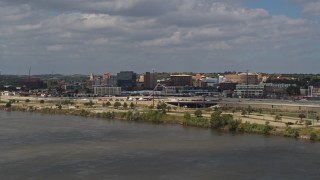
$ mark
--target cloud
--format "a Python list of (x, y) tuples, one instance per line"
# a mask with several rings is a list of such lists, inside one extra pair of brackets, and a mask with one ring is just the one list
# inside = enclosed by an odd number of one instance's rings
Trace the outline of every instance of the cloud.
[[(306, 67), (306, 63), (301, 63), (297, 59), (308, 57), (312, 62), (319, 51), (319, 45), (318, 41), (320, 26), (315, 22), (308, 19), (294, 19), (284, 16), (275, 16), (263, 9), (248, 9), (236, 0), (127, 0), (67, 0), (0, 0), (0, 23), (6, 26), (0, 26), (0, 37), (1, 41), (0, 52), (2, 60), (10, 64), (18, 64), (23, 60), (27, 63), (42, 64), (44, 67), (46, 63), (64, 73), (69, 72), (73, 62), (78, 62), (75, 71), (86, 73), (90, 71), (106, 72), (109, 67), (114, 72), (129, 68), (136, 71), (145, 71), (156, 66), (164, 71), (183, 71), (187, 70), (206, 71), (241, 70), (250, 68), (249, 66), (258, 70), (273, 71), (273, 63), (289, 64), (295, 66), (292, 62), (297, 62), (297, 67), (288, 67), (288, 71), (295, 70), (300, 67)], [(39, 72), (45, 73), (46, 68), (39, 68)], [(20, 68), (15, 68), (14, 70), (18, 73)], [(307, 51), (307, 47), (315, 47)]]
[(302, 13), (307, 16), (320, 16), (320, 4), (319, 0), (291, 0), (291, 1), (296, 3), (300, 3), (304, 6), (303, 7)]
[(47, 49), (49, 51), (60, 51), (64, 49), (63, 45), (50, 45), (52, 46), (47, 46), (46, 50)]
[(304, 8), (303, 11), (304, 14), (314, 16), (320, 16), (320, 2), (310, 2), (312, 3), (307, 3)]

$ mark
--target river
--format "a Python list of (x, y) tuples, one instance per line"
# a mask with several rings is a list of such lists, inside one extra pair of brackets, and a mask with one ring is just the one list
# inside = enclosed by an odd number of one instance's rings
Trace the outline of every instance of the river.
[(320, 143), (312, 143), (308, 141), (280, 137), (246, 134), (237, 134), (223, 133), (207, 129), (184, 127), (176, 125), (160, 125), (140, 123), (133, 123), (116, 120), (107, 120), (59, 115), (48, 115), (26, 112), (10, 112), (0, 111), (0, 180), (22, 180), (64, 180), (81, 179), (98, 180), (102, 179), (111, 180), (146, 180), (157, 179), (161, 180), (242, 179), (320, 179)]

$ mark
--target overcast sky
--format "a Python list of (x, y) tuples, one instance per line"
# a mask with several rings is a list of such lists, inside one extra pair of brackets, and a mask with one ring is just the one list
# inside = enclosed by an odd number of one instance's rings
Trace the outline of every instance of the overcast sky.
[(82, 74), (110, 72), (114, 74), (123, 70), (132, 70), (139, 73), (154, 70), (160, 72), (182, 72), (186, 71), (201, 72), (250, 71), (260, 72), (319, 73), (320, 65), (320, 0), (314, 0), (0, 0), (0, 69), (3, 74), (27, 74), (31, 65), (31, 74), (49, 74), (53, 73), (68, 74)]

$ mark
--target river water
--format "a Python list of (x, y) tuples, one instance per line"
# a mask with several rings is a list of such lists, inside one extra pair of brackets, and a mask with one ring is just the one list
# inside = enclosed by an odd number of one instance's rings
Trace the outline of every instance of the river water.
[(189, 128), (173, 125), (159, 125), (139, 123), (132, 123), (113, 120), (106, 120), (58, 115), (44, 115), (35, 113), (11, 112), (0, 111), (0, 180), (16, 179), (31, 180), (64, 180), (81, 179), (98, 180), (102, 179), (113, 180), (146, 180), (157, 179), (161, 180), (216, 179), (320, 179), (320, 143), (312, 143), (307, 141), (288, 138), (257, 135), (220, 133), (216, 131), (197, 128)]

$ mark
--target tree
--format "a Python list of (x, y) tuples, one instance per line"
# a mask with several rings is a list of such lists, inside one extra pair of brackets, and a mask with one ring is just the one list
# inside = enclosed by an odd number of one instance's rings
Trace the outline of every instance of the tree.
[(126, 109), (128, 106), (126, 102), (124, 102), (123, 105), (124, 108)]
[(28, 99), (26, 99), (25, 102), (28, 103), (31, 101)]
[(114, 104), (114, 108), (117, 108), (115, 109), (119, 108), (120, 105), (121, 107), (121, 103), (119, 102), (115, 102)]
[(299, 117), (302, 122), (302, 119), (306, 117), (305, 114), (301, 113), (300, 115), (299, 113)]
[(107, 106), (111, 106), (111, 105), (110, 101), (107, 101), (105, 105)]
[(44, 100), (40, 100), (40, 104), (44, 104)]
[(316, 116), (317, 123), (320, 119), (320, 116)]
[(135, 106), (133, 102), (130, 103), (130, 108), (133, 109), (134, 109)]
[(198, 117), (202, 117), (202, 111), (200, 110), (196, 110), (194, 113), (195, 116)]

